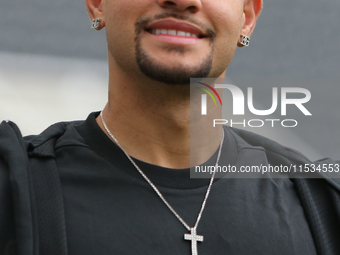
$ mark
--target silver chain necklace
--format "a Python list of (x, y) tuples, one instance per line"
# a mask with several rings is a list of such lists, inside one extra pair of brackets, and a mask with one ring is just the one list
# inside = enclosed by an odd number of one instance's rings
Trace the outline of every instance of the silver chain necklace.
[[(118, 141), (112, 134), (108, 128), (104, 120), (102, 112), (101, 111), (100, 116), (105, 129), (111, 138), (116, 144), (124, 153), (129, 160), (142, 176), (149, 184), (157, 194), (164, 203), (174, 215), (184, 226), (191, 234), (184, 234), (184, 239), (190, 241), (191, 241), (191, 247), (192, 255), (198, 255), (197, 248), (197, 242), (203, 242), (203, 235), (197, 235), (196, 231), (208, 198), (213, 182), (215, 176), (215, 172), (213, 173), (202, 204), (201, 209), (198, 215), (195, 225), (191, 228), (174, 209), (167, 201), (159, 190), (153, 183), (144, 173), (130, 156), (123, 148)], [(218, 165), (223, 144), (224, 138), (224, 131), (223, 136), (219, 148), (217, 158), (215, 165), (215, 170)]]

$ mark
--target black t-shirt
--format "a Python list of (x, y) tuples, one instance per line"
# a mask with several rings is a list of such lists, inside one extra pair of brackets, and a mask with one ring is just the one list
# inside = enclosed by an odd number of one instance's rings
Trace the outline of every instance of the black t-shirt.
[[(170, 211), (132, 165), (121, 150), (108, 138), (95, 122), (96, 114), (91, 114), (85, 122), (78, 126), (70, 125), (58, 140), (55, 148), (57, 165), (59, 170), (63, 193), (69, 254), (75, 255), (138, 254), (186, 255), (191, 254), (191, 243), (183, 238), (187, 230)], [(237, 179), (222, 178), (215, 181), (196, 233), (204, 236), (204, 242), (198, 244), (198, 255), (225, 254), (232, 255), (263, 254), (288, 255), (286, 254), (313, 255), (317, 253), (306, 218), (293, 184), (289, 178), (273, 179), (269, 178)], [(155, 184), (173, 207), (190, 226), (194, 226), (210, 179), (190, 179), (189, 169), (169, 169), (138, 161), (138, 165)], [(240, 137), (230, 129), (226, 127), (224, 144), (220, 164), (247, 165), (253, 162), (266, 164), (274, 159), (268, 159), (263, 149), (243, 144)], [(213, 163), (216, 155), (211, 159)]]

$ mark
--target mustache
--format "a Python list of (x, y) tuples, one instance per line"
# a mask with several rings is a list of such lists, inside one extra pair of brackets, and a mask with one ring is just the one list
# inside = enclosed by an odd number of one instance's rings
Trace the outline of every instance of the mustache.
[(177, 19), (184, 20), (196, 25), (201, 28), (205, 35), (213, 40), (216, 36), (216, 31), (212, 28), (207, 26), (201, 22), (188, 16), (182, 15), (180, 15), (176, 13), (163, 13), (155, 15), (152, 19), (152, 17), (147, 17), (139, 19), (135, 24), (135, 30), (137, 35), (138, 35), (143, 31), (145, 27), (147, 27), (150, 22), (161, 19), (172, 17)]

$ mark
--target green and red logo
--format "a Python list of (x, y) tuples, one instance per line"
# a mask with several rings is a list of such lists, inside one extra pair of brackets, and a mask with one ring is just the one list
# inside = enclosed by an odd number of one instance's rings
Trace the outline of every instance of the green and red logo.
[(201, 90), (202, 90), (207, 93), (207, 94), (202, 94), (201, 99), (201, 114), (203, 115), (207, 115), (207, 95), (208, 94), (212, 99), (214, 102), (216, 106), (217, 104), (216, 100), (214, 96), (208, 89), (210, 89), (217, 97), (222, 107), (222, 101), (219, 95), (215, 89), (211, 86), (207, 84), (200, 82), (196, 82), (198, 83), (206, 87), (207, 88), (196, 87)]

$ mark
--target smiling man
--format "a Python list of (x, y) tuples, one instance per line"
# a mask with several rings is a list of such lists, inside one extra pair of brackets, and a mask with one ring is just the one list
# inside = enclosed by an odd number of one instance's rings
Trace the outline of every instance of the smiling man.
[[(262, 7), (262, 0), (85, 0), (93, 28), (99, 30), (105, 27), (108, 44), (109, 74), (108, 102), (103, 111), (91, 113), (87, 120), (55, 124), (39, 135), (22, 138), (18, 129), (13, 122), (3, 122), (0, 126), (0, 253), (29, 255), (158, 254), (170, 255), (179, 254), (221, 255), (230, 254), (266, 254), (331, 255), (340, 254), (339, 238), (340, 208), (340, 182), (321, 174), (320, 179), (264, 178), (239, 179), (231, 178), (216, 178), (214, 173), (209, 179), (190, 179), (190, 167), (195, 165), (190, 160), (193, 152), (198, 155), (196, 163), (202, 165), (232, 165), (236, 166), (255, 165), (302, 165), (312, 163), (300, 154), (265, 138), (243, 131), (226, 127), (212, 130), (205, 119), (190, 117), (190, 78), (223, 78), (237, 46), (247, 46)], [(194, 134), (201, 139), (190, 140), (190, 129), (192, 125), (203, 127)], [(336, 167), (337, 162), (323, 161), (322, 163)]]
[[(190, 147), (189, 135), (190, 131), (190, 78), (199, 77), (224, 77), (225, 71), (231, 60), (238, 44), (241, 45), (242, 34), (250, 36), (253, 30), (258, 16), (262, 7), (262, 2), (258, 0), (244, 1), (217, 1), (211, 2), (194, 0), (190, 1), (130, 1), (126, 3), (122, 1), (87, 1), (87, 6), (91, 19), (99, 19), (97, 29), (106, 28), (109, 55), (109, 101), (103, 112), (104, 117), (110, 130), (114, 133), (131, 156), (157, 165), (174, 168), (189, 167)], [(210, 147), (218, 147), (221, 137), (221, 132), (214, 137)], [(102, 121), (98, 118), (99, 125), (103, 128)]]

